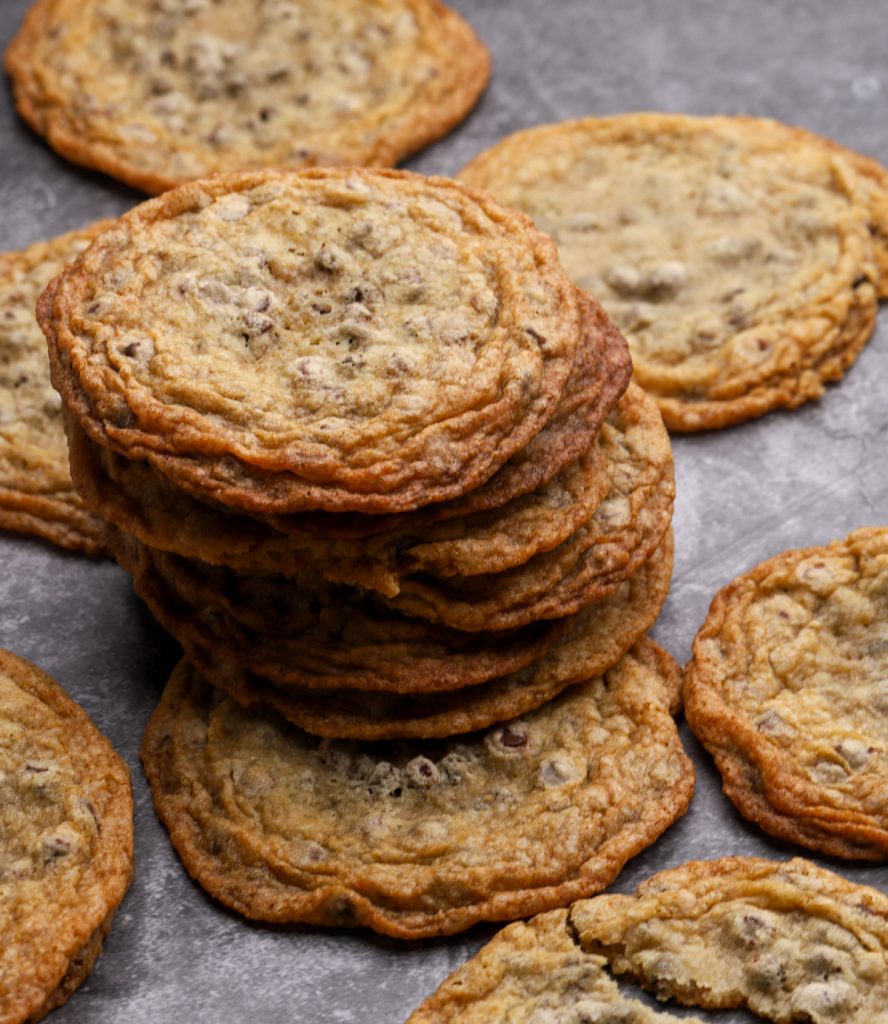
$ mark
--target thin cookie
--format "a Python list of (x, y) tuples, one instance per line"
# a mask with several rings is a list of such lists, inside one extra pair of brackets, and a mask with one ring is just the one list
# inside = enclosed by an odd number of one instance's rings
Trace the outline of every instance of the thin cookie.
[(184, 661), (175, 672), (145, 734), (142, 755), (157, 810), (189, 872), (216, 898), (253, 919), (353, 927), (359, 925), (404, 938), (451, 934), (482, 920), (504, 920), (563, 904), (609, 885), (627, 859), (646, 847), (687, 808), (695, 778), (668, 710), (668, 682), (628, 655), (607, 677), (573, 688), (538, 711), (492, 731), (442, 743), (359, 745), (315, 740), (274, 716), (248, 712), (211, 689)]
[(36, 321), (34, 312), (38, 296), (52, 278), (112, 222), (103, 221), (45, 242), (38, 242), (21, 251), (0, 254), (0, 528), (35, 534), (63, 547), (94, 555), (104, 553), (104, 525), (88, 512), (71, 483), (59, 396), (51, 387), (45, 340)]
[(18, 113), (65, 158), (114, 176), (146, 192), (160, 193), (197, 177), (261, 166), (310, 166), (320, 164), (390, 166), (451, 130), (467, 115), (488, 82), (490, 63), (488, 52), (465, 21), (437, 0), (282, 0), (259, 4), (245, 0), (171, 2), (166, 0), (38, 0), (5, 54)]
[(880, 860), (888, 857), (888, 701), (884, 685), (888, 664), (888, 528), (869, 528), (822, 548), (788, 551), (765, 562), (727, 586), (716, 597), (694, 643), (694, 655), (687, 668), (685, 699), (689, 725), (717, 761), (726, 793), (744, 815), (771, 833), (834, 856)]
[(10, 652), (0, 651), (0, 948), (3, 952), (0, 985), (0, 1019), (6, 1024), (34, 1022), (66, 1000), (90, 972), (133, 874), (133, 806), (129, 775), (125, 765), (86, 715), (47, 674)]
[(38, 304), (38, 318), (47, 336), (54, 382), (82, 428), (95, 440), (130, 458), (146, 459), (178, 487), (249, 512), (288, 513), (305, 510), (393, 512), (452, 498), (480, 486), (553, 417), (580, 348), (578, 300), (549, 240), (532, 230), (526, 218), (453, 181), (402, 172), (320, 168), (301, 172), (267, 171), (227, 175), (184, 186), (133, 209), (50, 285)]
[[(414, 1012), (407, 1024), (477, 1024), (507, 1020), (512, 1024), (584, 1024), (591, 1021), (648, 1024), (678, 1020), (672, 1012), (659, 1012), (623, 993), (611, 974), (628, 975), (662, 999), (709, 1009), (745, 1008), (776, 1024), (803, 1020), (821, 1024), (840, 1020), (845, 1024), (872, 1024), (883, 1021), (888, 989), (888, 898), (873, 888), (857, 885), (799, 858), (785, 863), (738, 857), (708, 862), (693, 862), (652, 876), (632, 896), (607, 895), (577, 902), (567, 910), (554, 911), (504, 929)], [(703, 1024), (700, 1018), (683, 1015), (681, 1019)]]
[(631, 343), (636, 381), (655, 396), (670, 430), (690, 431), (728, 426), (778, 408), (791, 408), (822, 395), (825, 382), (840, 379), (872, 333), (879, 296), (888, 295), (888, 172), (875, 162), (804, 131), (769, 120), (654, 114), (632, 114), (561, 123), (517, 133), (476, 158), (460, 174), (464, 180), (531, 214), (540, 228), (553, 234), (565, 267), (580, 287), (595, 293)]

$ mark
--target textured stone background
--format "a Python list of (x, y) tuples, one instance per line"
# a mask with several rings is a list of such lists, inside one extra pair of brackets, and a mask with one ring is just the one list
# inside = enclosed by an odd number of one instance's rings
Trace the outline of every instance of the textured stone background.
[[(55, 1022), (151, 1024), (179, 1019), (193, 1023), (402, 1022), (411, 1009), (495, 930), (483, 927), (451, 940), (409, 945), (363, 935), (265, 927), (244, 922), (210, 901), (186, 876), (155, 818), (136, 756), (141, 733), (178, 652), (132, 595), (127, 579), (117, 568), (67, 556), (37, 542), (6, 535), (0, 537), (0, 644), (40, 663), (82, 703), (132, 766), (136, 797), (137, 875), (95, 972), (74, 998), (51, 1018)], [(742, 113), (776, 117), (828, 135), (888, 163), (888, 61), (882, 0), (687, 0), (630, 0), (609, 4), (580, 0), (455, 0), (493, 50), (495, 69), (490, 89), (469, 122), (409, 164), (421, 171), (450, 174), (502, 135), (529, 125), (583, 114), (649, 109), (696, 113)], [(879, 329), (848, 377), (819, 403), (723, 432), (675, 440), (678, 495), (675, 520), (677, 561), (673, 590), (654, 636), (683, 662), (715, 590), (760, 560), (785, 548), (826, 542), (862, 525), (888, 522), (888, 310), (882, 310)], [(7, 87), (0, 97), (0, 248), (9, 249), (127, 209), (141, 197), (112, 181), (68, 166), (16, 120)], [(768, 839), (739, 818), (723, 797), (710, 760), (688, 734), (686, 742), (698, 766), (698, 788), (688, 815), (624, 871), (614, 888), (626, 891), (654, 870), (692, 859), (744, 853), (784, 858), (797, 851)], [(27, 6), (27, 0), (0, 0), (0, 43), (6, 45)], [(888, 891), (888, 868), (833, 863), (845, 875)], [(720, 1023), (749, 1020), (744, 1014), (712, 1014)]]

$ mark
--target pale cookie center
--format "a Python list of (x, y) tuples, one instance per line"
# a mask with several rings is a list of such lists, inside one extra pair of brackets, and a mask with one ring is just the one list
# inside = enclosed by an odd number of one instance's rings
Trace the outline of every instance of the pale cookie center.
[(136, 4), (107, 0), (94, 4), (81, 45), (59, 49), (52, 57), (72, 91), (77, 106), (119, 122), (121, 130), (150, 144), (153, 128), (220, 152), (239, 146), (261, 151), (272, 149), (293, 160), (307, 155), (306, 140), (393, 104), (404, 105), (431, 73), (431, 62), (420, 47), (420, 28), (406, 4), (363, 0), (337, 3), (335, 15), (323, 0), (296, 3), (292, 0), (227, 0), (223, 5), (205, 0), (144, 0)]
[[(473, 387), (483, 402), (495, 398), (503, 381), (487, 346), (499, 312), (495, 275), (480, 239), (461, 235), (460, 214), (432, 198), (376, 200), (357, 187), (349, 202), (338, 203), (313, 196), (268, 198), (268, 189), (225, 195), (203, 209), (154, 226), (103, 276), (86, 311), (85, 329), (125, 380), (146, 385), (159, 399), (240, 421), (250, 412), (251, 430), (291, 429), (293, 417), (313, 422), (319, 439), (329, 430), (385, 414), (391, 433), (412, 431), (465, 406)], [(103, 323), (115, 324), (111, 336)]]

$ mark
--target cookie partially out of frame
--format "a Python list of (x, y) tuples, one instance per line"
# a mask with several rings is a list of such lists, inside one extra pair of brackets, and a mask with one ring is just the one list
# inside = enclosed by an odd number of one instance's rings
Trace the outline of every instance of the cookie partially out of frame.
[(520, 669), (459, 688), (440, 688), (437, 679), (418, 679), (412, 688), (384, 689), (374, 680), (363, 689), (301, 687), (298, 649), (303, 645), (298, 637), (275, 642), (275, 636), (255, 638), (253, 631), (233, 626), (231, 632), (248, 646), (246, 655), (232, 648), (231, 640), (219, 641), (217, 632), (181, 624), (190, 615), (205, 617), (180, 603), (159, 603), (155, 592), (150, 606), (157, 619), (179, 639), (188, 657), (207, 680), (248, 708), (270, 708), (309, 733), (325, 737), (370, 740), (405, 738), (433, 739), (476, 731), (534, 710), (570, 686), (606, 673), (637, 640), (636, 659), (653, 661), (659, 675), (670, 675), (671, 659), (652, 644), (646, 644), (639, 638), (655, 621), (668, 594), (673, 555), (671, 534), (651, 559), (611, 595), (563, 621), (547, 639), (549, 645), (537, 659)]
[(90, 438), (130, 458), (146, 459), (179, 488), (247, 511), (285, 513), (306, 510), (394, 512), (452, 498), (479, 486), (534, 437), (554, 414), (578, 353), (581, 338), (577, 296), (549, 239), (532, 229), (527, 218), (454, 181), (394, 171), (319, 168), (300, 172), (266, 171), (227, 175), (177, 188), (128, 212), (42, 294), (37, 316), (48, 339), (53, 378), (66, 403)]
[(110, 221), (102, 222), (17, 251), (0, 254), (0, 528), (35, 534), (58, 545), (93, 555), (103, 552), (104, 523), (88, 512), (71, 483), (59, 396), (51, 386), (45, 339), (35, 319), (35, 307), (40, 293), (66, 262), (73, 260)]
[[(531, 526), (540, 521), (532, 494), (544, 488), (580, 459), (588, 465), (601, 453), (594, 441), (601, 425), (629, 383), (631, 367), (626, 344), (595, 301), (581, 293), (579, 300), (582, 334), (580, 351), (552, 418), (528, 445), (518, 451), (482, 486), (452, 500), (398, 515), (304, 513), (250, 517), (195, 498), (176, 488), (145, 461), (129, 459), (91, 441), (69, 414), (66, 420), (72, 473), (77, 488), (91, 510), (151, 547), (242, 570), (294, 575), (309, 570), (336, 581), (362, 585), (389, 595), (398, 593), (400, 574), (426, 562), (465, 566), (486, 536), (497, 542), (484, 545), (496, 568), (521, 558), (527, 546), (542, 547)], [(501, 515), (511, 505), (527, 524), (518, 540), (502, 526)], [(434, 534), (435, 548), (425, 547), (419, 538)], [(421, 546), (418, 559), (412, 549)]]
[(689, 725), (714, 757), (722, 776), (725, 791), (743, 815), (775, 835), (837, 857), (888, 859), (888, 693), (888, 527), (863, 529), (824, 547), (789, 551), (767, 560), (719, 592), (696, 638), (687, 673), (685, 697)]
[(70, 160), (105, 172), (147, 192), (158, 193), (197, 177), (260, 166), (309, 166), (319, 164), (389, 166), (452, 129), (469, 111), (488, 82), (489, 55), (465, 20), (436, 0), (277, 0), (260, 4), (247, 0), (159, 0), (38, 0), (5, 55), (18, 111), (57, 151)]
[(0, 1019), (6, 1024), (29, 1024), (64, 1002), (89, 974), (111, 925), (113, 916), (131, 881), (133, 869), (133, 807), (128, 769), (83, 711), (42, 670), (9, 652), (0, 650)]
[[(507, 927), (455, 974), (409, 1018), (408, 1024), (478, 1024), (506, 1019), (512, 1024), (585, 1024), (590, 1021), (647, 1024), (678, 1019), (673, 1013), (656, 1011), (622, 992), (610, 973), (627, 974), (661, 998), (710, 1009), (745, 1007), (773, 1022), (808, 1021), (818, 1024), (881, 1024), (888, 999), (888, 898), (873, 888), (854, 884), (803, 859), (780, 862), (749, 858), (726, 858), (716, 861), (691, 863), (653, 875), (632, 896), (604, 895)], [(701, 1018), (682, 1016), (698, 1024)]]
[(405, 939), (454, 933), (482, 920), (503, 920), (558, 906), (607, 886), (628, 859), (647, 846), (687, 808), (695, 778), (668, 710), (673, 683), (628, 655), (604, 678), (574, 687), (538, 711), (494, 730), (440, 743), (348, 744), (313, 739), (273, 715), (248, 712), (204, 683), (185, 661), (176, 670), (144, 737), (142, 756), (157, 810), (189, 872), (216, 898), (249, 917), (272, 921), (367, 927)]
[(687, 431), (728, 426), (778, 408), (791, 408), (822, 395), (825, 382), (840, 379), (872, 333), (879, 296), (888, 295), (888, 172), (875, 162), (804, 131), (764, 119), (630, 114), (547, 125), (510, 136), (473, 160), (460, 176), (528, 214), (556, 239), (562, 261), (578, 285), (596, 295), (630, 341), (637, 382), (656, 397), (669, 429)]

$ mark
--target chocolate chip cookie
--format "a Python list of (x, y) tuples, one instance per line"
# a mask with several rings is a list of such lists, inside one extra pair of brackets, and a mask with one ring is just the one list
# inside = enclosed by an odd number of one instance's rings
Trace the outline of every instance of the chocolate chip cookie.
[(481, 94), (489, 75), (489, 55), (467, 23), (437, 0), (228, 0), (222, 5), (205, 0), (40, 0), (31, 10), (5, 56), (19, 113), (65, 158), (112, 175), (147, 192), (158, 193), (195, 178), (227, 171), (265, 166), (357, 165), (389, 166), (446, 133), (463, 119)]
[(36, 243), (23, 250), (0, 254), (0, 528), (35, 534), (61, 546), (94, 555), (104, 552), (104, 524), (87, 511), (71, 483), (59, 395), (51, 387), (45, 341), (33, 313), (40, 293), (67, 262), (75, 258), (110, 221), (104, 221), (45, 242)]
[(888, 654), (888, 528), (869, 528), (824, 547), (789, 551), (766, 561), (724, 588), (714, 599), (707, 618), (694, 641), (694, 655), (687, 668), (686, 699), (688, 723), (714, 757), (723, 776), (724, 790), (745, 816), (773, 834), (835, 856), (883, 859), (888, 855), (888, 775), (883, 754), (888, 747), (888, 701), (883, 690)]
[(145, 459), (180, 488), (252, 512), (291, 512), (313, 508), (375, 512), (402, 511), (463, 494), (485, 482), (552, 418), (581, 346), (577, 293), (559, 265), (553, 245), (523, 217), (448, 179), (422, 177), (404, 172), (321, 168), (300, 172), (269, 171), (222, 176), (175, 190), (129, 211), (42, 295), (37, 315), (48, 338), (55, 385), (82, 428), (96, 441), (130, 458)]
[(667, 707), (677, 694), (678, 669), (661, 676), (656, 667), (628, 654), (606, 677), (573, 687), (539, 710), (489, 731), (439, 743), (349, 744), (314, 739), (269, 713), (249, 712), (210, 688), (185, 661), (175, 672), (145, 735), (142, 755), (157, 810), (188, 870), (214, 897), (251, 918), (353, 927), (359, 925), (404, 938), (450, 934), (483, 920), (504, 920), (563, 904), (609, 885), (627, 859), (648, 845), (686, 809), (695, 778)]
[(727, 426), (778, 408), (791, 408), (822, 395), (825, 382), (841, 378), (873, 331), (878, 298), (888, 294), (888, 172), (874, 161), (799, 129), (762, 119), (652, 114), (630, 114), (551, 125), (513, 134), (471, 162), (460, 177), (533, 216), (538, 227), (551, 233), (575, 282), (597, 296), (631, 343), (636, 381), (656, 397), (669, 429), (685, 431)]
[[(507, 927), (447, 981), (409, 1019), (409, 1024), (477, 1024), (500, 1019), (519, 1024), (581, 1024), (592, 1021), (649, 1024), (677, 1020), (675, 1014), (656, 1011), (624, 992), (610, 974), (628, 975), (662, 999), (712, 1009), (745, 1007), (768, 1021), (867, 1024), (883, 1020), (888, 990), (888, 898), (873, 888), (857, 885), (801, 859), (781, 863), (749, 858), (726, 858), (718, 861), (690, 863), (655, 875), (641, 885), (634, 896), (604, 895)], [(702, 1024), (701, 1018), (682, 1015), (682, 1019)]]
[(0, 1020), (15, 1024), (35, 1021), (65, 1001), (89, 974), (111, 927), (113, 916), (131, 881), (133, 869), (133, 806), (128, 769), (83, 711), (42, 670), (9, 652), (0, 651), (0, 948), (3, 954), (0, 975)]

